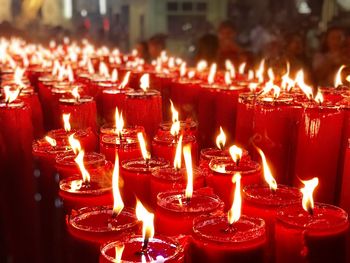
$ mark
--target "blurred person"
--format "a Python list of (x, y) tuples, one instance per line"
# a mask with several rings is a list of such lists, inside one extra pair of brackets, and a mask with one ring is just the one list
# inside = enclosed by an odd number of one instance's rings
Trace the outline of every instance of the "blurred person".
[(156, 34), (151, 37), (148, 42), (148, 49), (151, 61), (152, 60), (153, 60), (160, 56), (161, 52), (166, 49), (166, 36), (163, 34)]
[(347, 64), (348, 60), (345, 55), (344, 51), (345, 43), (345, 33), (343, 29), (339, 27), (333, 27), (328, 29), (324, 37), (320, 52), (315, 54), (313, 61), (313, 68), (316, 81), (320, 85), (333, 85), (335, 75), (340, 66), (344, 64)]
[(197, 45), (197, 51), (195, 57), (195, 61), (196, 65), (200, 60), (206, 60), (208, 64), (212, 64), (213, 62), (217, 62), (218, 51), (219, 47), (219, 41), (217, 36), (213, 34), (206, 34), (199, 38)]
[(143, 59), (144, 59), (145, 62), (149, 63), (150, 57), (147, 42), (145, 41), (140, 41), (136, 44), (135, 48), (137, 51), (138, 56)]

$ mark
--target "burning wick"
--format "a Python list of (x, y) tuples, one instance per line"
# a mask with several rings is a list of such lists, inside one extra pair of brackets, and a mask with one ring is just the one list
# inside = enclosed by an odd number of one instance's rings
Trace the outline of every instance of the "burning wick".
[(239, 166), (240, 162), (241, 159), (243, 154), (243, 150), (235, 145), (234, 145), (229, 148), (229, 152), (233, 161), (236, 163), (237, 167)]
[(144, 133), (140, 132), (138, 133), (137, 134), (137, 135), (139, 142), (140, 145), (141, 151), (143, 158), (145, 161), (147, 167), (150, 168), (150, 160), (151, 156), (149, 152), (148, 152), (146, 147), (146, 143), (144, 139), (143, 134)]
[(227, 216), (228, 222), (229, 225), (227, 229), (224, 230), (224, 232), (229, 233), (231, 233), (237, 229), (234, 228), (234, 224), (240, 220), (241, 214), (242, 199), (241, 194), (241, 174), (236, 172), (232, 179), (232, 183), (236, 183), (235, 187), (234, 198), (231, 208), (228, 212)]
[(142, 255), (147, 254), (148, 247), (149, 241), (153, 238), (154, 234), (154, 227), (153, 223), (154, 219), (154, 214), (151, 213), (147, 211), (147, 210), (142, 204), (139, 200), (137, 200), (136, 211), (136, 215), (137, 219), (142, 221), (142, 230), (143, 242), (142, 247), (140, 252), (137, 252), (137, 254), (141, 254)]
[(264, 153), (261, 149), (256, 146), (255, 146), (261, 157), (263, 166), (264, 178), (267, 184), (268, 184), (272, 194), (275, 194), (276, 191), (278, 186), (276, 180), (275, 180), (269, 167)]
[(313, 193), (319, 182), (318, 178), (316, 177), (313, 178), (313, 179), (306, 181), (301, 180), (301, 181), (304, 185), (304, 188), (301, 188), (300, 190), (303, 195), (302, 200), (302, 205), (303, 209), (307, 212), (312, 216), (313, 216), (314, 212), (314, 210), (313, 212), (314, 206)]
[(185, 162), (187, 177), (187, 184), (185, 192), (186, 200), (186, 204), (189, 204), (193, 195), (193, 172), (192, 163), (191, 146), (189, 145), (187, 145), (183, 147), (183, 153)]
[(116, 155), (115, 164), (112, 177), (112, 181), (113, 197), (114, 201), (112, 214), (112, 218), (114, 218), (118, 216), (120, 214), (124, 207), (124, 204), (120, 193), (119, 186), (119, 157), (117, 152)]
[(216, 138), (216, 144), (218, 148), (222, 151), (223, 151), (226, 143), (226, 136), (221, 126), (220, 127), (220, 132), (218, 136)]

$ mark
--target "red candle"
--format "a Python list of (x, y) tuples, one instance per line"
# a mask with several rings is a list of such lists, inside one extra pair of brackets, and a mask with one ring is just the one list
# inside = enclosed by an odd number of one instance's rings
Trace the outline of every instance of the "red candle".
[[(189, 120), (185, 120), (187, 121), (179, 121), (180, 123), (180, 133), (194, 136), (197, 140), (198, 136), (198, 125), (195, 121)], [(173, 124), (172, 122), (164, 122), (160, 124), (159, 127), (157, 134), (158, 135), (160, 136), (164, 134), (169, 134), (171, 130), (171, 128)]]
[(114, 135), (119, 136), (120, 133), (121, 135), (121, 137), (129, 138), (135, 138), (137, 137), (137, 133), (141, 132), (141, 133), (145, 134), (144, 128), (140, 126), (129, 126), (125, 127), (123, 126), (119, 131), (115, 124), (106, 124), (100, 127), (100, 141), (101, 141), (103, 136), (106, 135)]
[(343, 171), (342, 178), (341, 192), (340, 201), (340, 206), (345, 209), (349, 214), (350, 212), (350, 192), (348, 191), (347, 190), (350, 183), (350, 137), (348, 140), (348, 146), (346, 150), (345, 151), (344, 162), (344, 166), (342, 170)]
[(51, 92), (51, 88), (52, 88), (54, 83), (56, 83), (56, 79), (50, 75), (44, 75), (39, 78), (38, 89), (38, 93), (43, 111), (44, 121), (44, 125), (47, 131), (53, 128), (54, 128), (54, 115), (53, 113), (54, 111), (52, 103), (52, 98), (53, 96)]

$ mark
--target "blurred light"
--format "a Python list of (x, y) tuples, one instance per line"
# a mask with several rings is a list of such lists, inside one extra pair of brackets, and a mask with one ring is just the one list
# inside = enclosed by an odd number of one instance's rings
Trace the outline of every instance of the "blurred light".
[(88, 10), (82, 9), (81, 11), (81, 15), (82, 17), (86, 17), (88, 12), (86, 11)]
[(99, 0), (99, 5), (100, 13), (101, 15), (105, 15), (107, 12), (107, 4), (106, 0)]
[(63, 12), (64, 17), (68, 19), (72, 18), (72, 0), (64, 0), (64, 7), (63, 11), (64, 13)]
[(311, 12), (311, 10), (307, 2), (306, 1), (303, 1), (299, 2), (298, 8), (298, 12), (301, 14), (310, 14)]
[(197, 48), (193, 45), (191, 45), (192, 46), (189, 46), (188, 50), (190, 51), (188, 52), (192, 52), (191, 53), (195, 51), (196, 49)]

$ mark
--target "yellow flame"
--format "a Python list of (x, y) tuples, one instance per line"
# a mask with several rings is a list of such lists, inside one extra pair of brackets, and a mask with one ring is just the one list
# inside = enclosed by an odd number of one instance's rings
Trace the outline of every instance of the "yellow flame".
[(295, 82), (305, 94), (309, 100), (310, 99), (311, 99), (313, 94), (312, 89), (311, 87), (305, 84), (304, 79), (304, 74), (303, 70), (299, 70), (296, 75)]
[(187, 67), (185, 62), (183, 62), (180, 67), (180, 77), (185, 77), (187, 71)]
[(280, 96), (281, 88), (275, 85), (274, 86), (274, 98), (276, 99)]
[(74, 180), (73, 182), (72, 180), (70, 187), (72, 191), (76, 191), (80, 189), (82, 186), (82, 180)]
[(113, 69), (111, 75), (111, 80), (112, 82), (116, 82), (118, 79), (118, 73), (117, 69)]
[(14, 77), (14, 83), (18, 85), (19, 87), (23, 88), (25, 86), (22, 80), (24, 75), (25, 69), (23, 69), (19, 67), (18, 66), (15, 70)]
[(235, 68), (231, 61), (227, 59), (225, 62), (225, 67), (227, 72), (228, 71), (230, 73), (230, 77), (233, 78), (235, 78), (236, 74), (235, 72)]
[(246, 64), (246, 62), (242, 62), (244, 63), (241, 63), (238, 70), (240, 72), (238, 73), (242, 75), (243, 73), (244, 75)]
[(204, 71), (208, 66), (207, 62), (204, 60), (202, 60), (198, 62), (196, 68), (197, 71), (200, 72)]
[(314, 99), (314, 101), (320, 104), (323, 103), (324, 99), (324, 98), (320, 90), (319, 89)]
[(232, 84), (231, 76), (229, 71), (226, 71), (224, 76), (225, 82), (225, 84), (229, 86), (230, 85)]
[(234, 145), (229, 148), (229, 152), (232, 159), (235, 163), (239, 162), (242, 157), (243, 153), (243, 150), (235, 145)]
[(137, 135), (139, 142), (140, 147), (142, 154), (143, 157), (146, 161), (150, 159), (151, 157), (150, 153), (148, 152), (146, 147), (146, 143), (144, 139), (142, 131), (141, 133), (140, 131)]
[(349, 82), (350, 82), (350, 76), (349, 74), (346, 78), (346, 81)]
[(80, 140), (78, 140), (74, 138), (74, 134), (73, 134), (69, 136), (68, 139), (70, 145), (74, 153), (77, 154), (80, 150), (81, 152), (81, 145), (79, 141)]
[(20, 89), (18, 89), (18, 88), (13, 91), (12, 89), (11, 91), (11, 87), (6, 85), (6, 86), (3, 87), (3, 89), (5, 97), (5, 102), (7, 103), (11, 103), (16, 100), (19, 95), (20, 91)]
[(90, 181), (90, 175), (88, 171), (86, 169), (84, 163), (84, 154), (85, 156), (84, 150), (80, 150), (78, 154), (74, 160), (78, 165), (82, 175), (83, 181), (85, 183), (89, 183)]
[(87, 63), (88, 73), (91, 74), (91, 75), (95, 73), (95, 70), (92, 63), (91, 59), (89, 59)]
[(68, 114), (64, 114), (62, 115), (64, 124), (64, 128), (66, 132), (69, 132), (71, 130), (70, 119), (70, 113)]
[(259, 67), (256, 71), (256, 76), (259, 82), (262, 83), (264, 82), (264, 78), (265, 64), (265, 59), (262, 59), (260, 63)]
[(289, 77), (290, 71), (290, 65), (288, 61), (287, 64), (287, 70), (285, 74), (283, 75), (281, 79), (282, 79), (281, 86), (283, 90), (290, 91), (295, 85), (295, 81)]
[(195, 75), (196, 74), (194, 70), (192, 70), (188, 72), (188, 78), (191, 79), (192, 79)]
[(345, 67), (345, 65), (342, 65), (337, 72), (336, 75), (334, 83), (334, 87), (337, 87), (343, 85), (341, 74), (342, 74), (342, 71)]
[(220, 132), (218, 136), (216, 138), (216, 144), (219, 149), (222, 150), (224, 149), (226, 142), (226, 137), (225, 133), (220, 125)]
[(48, 136), (45, 136), (45, 140), (53, 147), (57, 146), (57, 144), (56, 140)]
[(172, 116), (172, 125), (170, 131), (170, 133), (174, 136), (178, 135), (180, 131), (180, 127), (179, 114), (175, 107), (172, 101), (173, 100), (170, 100)]
[(80, 98), (79, 89), (78, 91), (78, 86), (77, 86), (73, 88), (71, 92), (71, 93), (76, 100), (79, 100)]
[(129, 81), (129, 78), (131, 73), (129, 70), (125, 75), (122, 82), (119, 87), (121, 89), (125, 88)]
[(73, 71), (70, 65), (68, 65), (67, 70), (68, 81), (72, 83), (73, 81), (74, 83), (74, 76)]
[(253, 70), (249, 70), (248, 73), (248, 80), (253, 80), (254, 78), (254, 71)]
[(149, 88), (149, 74), (147, 73), (145, 74), (143, 74), (140, 79), (140, 87), (145, 93)]
[(182, 134), (179, 138), (176, 149), (175, 156), (173, 164), (175, 169), (180, 169), (182, 164), (182, 141), (183, 137)]
[(314, 179), (304, 181), (302, 180), (300, 181), (304, 184), (304, 188), (301, 188), (301, 191), (303, 195), (302, 202), (302, 206), (305, 211), (309, 212), (313, 210), (314, 206), (313, 193), (319, 182), (319, 179), (316, 177), (312, 178)]
[(217, 64), (215, 63), (213, 63), (210, 68), (208, 76), (208, 84), (213, 84), (214, 82), (215, 77), (217, 69)]
[(104, 62), (100, 62), (99, 67), (99, 74), (104, 77), (108, 78), (109, 76), (109, 71), (107, 66)]
[(115, 128), (116, 126), (115, 130), (118, 136), (121, 136), (124, 126), (124, 122), (122, 114), (122, 112), (119, 113), (118, 107), (116, 107), (115, 116)]
[(143, 225), (142, 226), (142, 233), (144, 241), (144, 243), (147, 242), (153, 238), (154, 236), (154, 214), (149, 212), (143, 205), (139, 200), (137, 200), (136, 211), (136, 216), (139, 221), (142, 221)]
[(264, 153), (260, 148), (256, 147), (261, 157), (262, 161), (264, 174), (264, 178), (266, 182), (269, 186), (271, 190), (276, 190), (277, 188), (277, 183), (273, 176), (271, 171), (269, 167)]
[(113, 207), (113, 214), (118, 215), (123, 210), (124, 206), (124, 204), (120, 193), (119, 186), (119, 157), (117, 152), (116, 154), (115, 165), (114, 167), (112, 179), (113, 197), (114, 202)]
[(185, 162), (187, 177), (187, 184), (186, 188), (185, 193), (186, 198), (192, 198), (193, 192), (193, 172), (192, 163), (191, 146), (189, 145), (187, 145), (183, 147), (183, 153)]
[(171, 69), (175, 67), (175, 58), (174, 57), (170, 57), (168, 61), (168, 68)]
[(122, 255), (125, 247), (123, 243), (121, 246), (116, 246), (115, 249), (115, 257), (113, 262), (116, 263), (121, 263), (122, 261)]
[(231, 208), (228, 212), (228, 221), (230, 225), (231, 225), (239, 220), (241, 216), (241, 208), (242, 204), (241, 191), (241, 174), (236, 172), (232, 179), (232, 182), (235, 183), (235, 189), (233, 202)]

